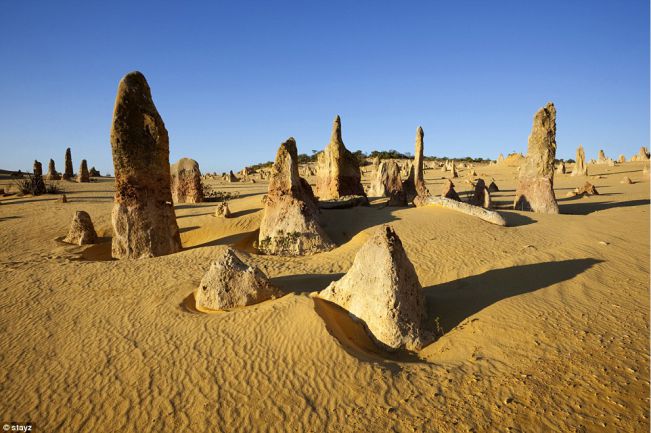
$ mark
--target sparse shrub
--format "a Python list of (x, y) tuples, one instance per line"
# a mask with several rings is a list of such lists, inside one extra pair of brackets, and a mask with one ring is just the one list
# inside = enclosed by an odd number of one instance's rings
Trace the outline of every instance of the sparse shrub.
[(204, 201), (209, 202), (225, 202), (239, 197), (240, 193), (239, 191), (229, 192), (231, 191), (223, 191), (215, 190), (210, 186), (202, 182), (202, 185), (204, 197)]

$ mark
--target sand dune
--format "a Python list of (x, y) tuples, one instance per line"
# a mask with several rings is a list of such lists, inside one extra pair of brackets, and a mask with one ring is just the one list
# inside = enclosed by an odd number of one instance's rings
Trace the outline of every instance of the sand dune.
[[(590, 166), (591, 180), (601, 195), (568, 199), (564, 195), (586, 179), (556, 174), (554, 187), (562, 215), (545, 215), (510, 210), (515, 190), (515, 167), (479, 166), (474, 168), (486, 181), (493, 177), (501, 190), (491, 198), (509, 227), (500, 227), (441, 207), (393, 208), (376, 199), (367, 207), (322, 211), (322, 226), (338, 248), (307, 257), (276, 257), (254, 254), (266, 182), (213, 184), (214, 189), (240, 191), (240, 197), (228, 203), (234, 218), (215, 218), (213, 203), (179, 204), (175, 208), (184, 249), (180, 253), (143, 260), (111, 260), (112, 178), (85, 184), (63, 182), (69, 203), (57, 203), (54, 196), (0, 198), (1, 338), (0, 387), (3, 416), (35, 423), (38, 431), (112, 432), (135, 431), (330, 431), (345, 432), (480, 431), (649, 432), (649, 177), (642, 174), (643, 163)], [(310, 295), (344, 274), (373, 227), (387, 222), (393, 225), (414, 265), (428, 301), (428, 327), (442, 329), (442, 337), (416, 354), (381, 352), (342, 309)], [(281, 298), (226, 313), (204, 314), (193, 309), (191, 297), (219, 245), (231, 245), (269, 276), (274, 284), (289, 293)], [(101, 243), (82, 247), (61, 242), (76, 209), (90, 213)], [(425, 170), (428, 190), (438, 192), (442, 183), (440, 170)], [(468, 170), (461, 170), (456, 189), (463, 196), (473, 188), (462, 180)], [(625, 174), (636, 183), (619, 184)], [(12, 182), (3, 177), (0, 188)]]

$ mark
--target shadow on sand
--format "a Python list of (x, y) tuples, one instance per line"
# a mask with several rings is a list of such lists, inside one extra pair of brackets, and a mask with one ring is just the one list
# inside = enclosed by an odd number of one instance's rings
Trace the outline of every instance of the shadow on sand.
[(467, 277), (445, 283), (424, 288), (428, 309), (428, 317), (430, 322), (437, 318), (443, 331), (447, 333), (468, 317), (497, 302), (510, 297), (532, 292), (575, 277), (601, 261), (596, 259), (588, 258), (516, 266), (502, 269), (491, 270), (481, 274)]
[(575, 202), (569, 203), (559, 203), (559, 209), (562, 214), (587, 215), (591, 213), (618, 207), (627, 207), (647, 205), (650, 204), (649, 200), (629, 200), (631, 201), (615, 202), (600, 202), (584, 203)]

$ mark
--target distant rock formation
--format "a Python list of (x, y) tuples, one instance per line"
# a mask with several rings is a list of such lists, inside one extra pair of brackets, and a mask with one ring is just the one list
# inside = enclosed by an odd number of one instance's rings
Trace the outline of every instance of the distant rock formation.
[(368, 191), (368, 195), (374, 197), (389, 197), (388, 206), (405, 206), (407, 202), (400, 175), (400, 167), (393, 161), (388, 160), (380, 163), (379, 167)]
[(201, 174), (198, 163), (194, 160), (189, 158), (182, 158), (170, 166), (171, 182), (171, 188), (173, 201), (177, 203), (202, 203), (204, 198), (201, 180)]
[(42, 172), (42, 165), (39, 161), (35, 160), (33, 166), (33, 173), (35, 177), (41, 177), (41, 179), (43, 175)]
[[(424, 156), (424, 130), (419, 126), (416, 133), (414, 164), (413, 163), (414, 170), (414, 183), (416, 195), (424, 197), (430, 195), (425, 185), (423, 166)], [(414, 199), (408, 197), (409, 202)]]
[(65, 180), (70, 180), (74, 177), (72, 160), (71, 155), (71, 149), (67, 147), (65, 154), (64, 167), (64, 171), (62, 175), (62, 179)]
[(554, 162), (556, 151), (556, 143), (555, 139), (556, 129), (556, 111), (553, 103), (549, 103), (535, 114), (531, 133), (528, 140), (528, 151), (524, 162), (520, 169), (514, 203), (514, 208), (520, 210), (529, 210), (540, 213), (558, 214), (559, 210), (553, 190)]
[(488, 187), (488, 190), (490, 193), (499, 192), (499, 188), (498, 187), (494, 181), (491, 181), (491, 182)]
[(90, 215), (84, 211), (76, 211), (75, 215), (72, 222), (67, 235), (64, 239), (65, 242), (79, 245), (92, 244), (97, 243), (97, 236)]
[(51, 181), (58, 180), (62, 177), (57, 172), (55, 167), (55, 163), (53, 159), (50, 159), (49, 162), (48, 167), (48, 171), (45, 177), (45, 179)]
[(390, 226), (386, 225), (376, 230), (369, 240), (360, 248), (349, 271), (339, 280), (332, 283), (317, 296), (339, 305), (363, 323), (371, 337), (382, 347), (389, 350), (404, 348), (411, 350), (419, 350), (427, 342), (428, 334), (425, 329), (426, 315), (425, 300), (420, 282), (413, 266), (406, 254), (399, 237)]
[(504, 162), (504, 158), (505, 159), (503, 154), (501, 152), (498, 157), (496, 162), (498, 163), (496, 164), (500, 164)]
[(111, 133), (111, 140), (115, 177), (115, 202), (112, 213), (113, 236), (112, 245), (112, 253), (114, 258), (141, 258), (159, 256), (181, 251), (181, 241), (172, 202), (169, 157), (169, 143), (168, 134), (163, 121), (152, 100), (150, 88), (144, 76), (139, 72), (131, 72), (120, 81), (116, 98)]
[(294, 256), (312, 254), (332, 249), (334, 246), (319, 224), (318, 217), (319, 211), (315, 198), (307, 181), (299, 177), (297, 149), (294, 138), (290, 138), (280, 145), (272, 170), (268, 191), (264, 204), (264, 209), (259, 234), (258, 249), (262, 252), (268, 254)]
[(87, 162), (84, 158), (81, 162), (79, 170), (77, 177), (77, 182), (82, 183), (90, 182), (90, 176), (87, 165)]
[(32, 195), (39, 195), (45, 193), (46, 189), (43, 177), (42, 170), (42, 165), (38, 160), (34, 160), (33, 168), (32, 191)]
[(599, 150), (598, 154), (597, 163), (598, 164), (602, 164), (606, 163), (608, 158), (606, 156), (603, 150)]
[(599, 194), (597, 190), (594, 185), (593, 185), (589, 182), (585, 182), (585, 184), (581, 187), (577, 187), (574, 191), (575, 195), (581, 196), (588, 195), (588, 196), (593, 195), (597, 195)]
[(625, 155), (621, 154), (620, 154), (617, 160), (617, 162), (622, 163), (626, 162), (626, 158)]
[(573, 170), (571, 174), (573, 176), (588, 176), (588, 170), (585, 161), (585, 152), (582, 146), (583, 145), (579, 145), (576, 152), (576, 159), (575, 164)]
[(620, 181), (621, 184), (633, 184), (634, 182), (628, 176), (624, 176)]
[(486, 187), (484, 179), (479, 178), (476, 183), (475, 183), (474, 195), (470, 198), (469, 203), (476, 206), (480, 206), (489, 209), (493, 206), (492, 205), (489, 189)]
[(566, 167), (564, 161), (560, 161), (560, 162), (556, 168), (556, 173), (559, 174), (565, 174), (566, 172)]
[(456, 168), (454, 160), (453, 162), (452, 160), (450, 168), (451, 174), (451, 178), (457, 178), (458, 176), (458, 174)]
[(90, 177), (101, 177), (101, 175), (99, 171), (98, 171), (94, 166), (89, 169), (89, 173)]
[(341, 121), (339, 116), (336, 116), (333, 125), (331, 137), (330, 141), (323, 152), (319, 153), (317, 159), (316, 188), (315, 194), (322, 200), (327, 200), (338, 199), (344, 196), (359, 195), (363, 196), (365, 195), (361, 180), (359, 165), (355, 157), (345, 146), (342, 139), (341, 130)]
[(233, 249), (229, 247), (223, 247), (219, 251), (209, 270), (203, 277), (195, 293), (196, 306), (200, 309), (217, 310), (222, 310), (251, 305), (281, 296), (280, 290), (273, 286), (264, 273), (256, 267), (247, 265), (238, 257)]
[(650, 155), (649, 150), (645, 147), (641, 147), (639, 150), (638, 154), (634, 155), (631, 159), (631, 161), (647, 161), (650, 159)]

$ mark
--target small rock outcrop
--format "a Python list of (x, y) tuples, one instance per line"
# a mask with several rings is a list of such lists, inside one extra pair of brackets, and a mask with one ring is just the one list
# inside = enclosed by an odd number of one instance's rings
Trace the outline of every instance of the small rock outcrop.
[(99, 171), (98, 171), (94, 166), (89, 169), (89, 173), (90, 177), (101, 177), (101, 175)]
[(70, 180), (74, 177), (72, 160), (71, 155), (71, 149), (67, 147), (65, 154), (64, 167), (64, 171), (62, 175), (62, 179), (65, 180)]
[(77, 177), (77, 182), (82, 183), (90, 182), (90, 176), (87, 165), (87, 162), (84, 158), (81, 162), (79, 170)]
[(651, 155), (646, 147), (645, 148), (644, 146), (639, 149), (638, 153), (631, 158), (631, 161), (647, 161), (649, 160)]
[(43, 177), (42, 170), (42, 165), (39, 161), (35, 160), (33, 166), (32, 192), (33, 195), (39, 195), (45, 193), (46, 188)]
[(319, 293), (319, 297), (339, 305), (363, 323), (371, 337), (382, 347), (389, 350), (405, 348), (409, 350), (419, 350), (427, 340), (429, 334), (425, 331), (426, 311), (425, 300), (420, 282), (413, 266), (406, 254), (399, 237), (390, 226), (386, 225), (376, 230), (369, 240), (360, 248), (349, 271), (339, 280), (331, 283), (328, 287)]
[(585, 161), (585, 152), (582, 146), (583, 145), (579, 145), (576, 152), (576, 159), (575, 164), (573, 170), (571, 174), (573, 176), (588, 176), (588, 170)]
[(553, 190), (554, 162), (556, 151), (556, 143), (555, 139), (556, 129), (556, 110), (553, 103), (549, 103), (535, 114), (532, 129), (528, 141), (528, 151), (524, 162), (520, 169), (514, 203), (514, 208), (518, 210), (529, 210), (540, 213), (558, 214), (559, 210)]
[(374, 197), (389, 197), (388, 206), (406, 206), (406, 199), (400, 175), (400, 167), (393, 161), (388, 160), (380, 163), (379, 167), (368, 191), (368, 195)]
[(178, 161), (170, 166), (172, 198), (175, 203), (198, 203), (203, 202), (204, 197), (203, 193), (203, 189), (201, 181), (201, 174), (198, 163), (194, 160), (189, 158), (182, 158)]
[(633, 184), (634, 182), (628, 176), (624, 176), (620, 181), (621, 184)]
[(588, 195), (589, 196), (594, 195), (598, 195), (599, 194), (597, 190), (594, 185), (589, 182), (587, 182), (581, 187), (579, 187), (574, 190), (575, 195), (580, 196)]
[(181, 251), (181, 241), (172, 202), (169, 157), (169, 140), (167, 130), (152, 100), (150, 88), (144, 76), (139, 72), (133, 72), (128, 74), (120, 81), (116, 98), (111, 131), (111, 141), (113, 161), (115, 173), (115, 202), (112, 213), (113, 236), (112, 243), (112, 255), (116, 258), (141, 258), (159, 256)]
[(276, 156), (272, 169), (268, 192), (264, 201), (264, 208), (259, 232), (258, 249), (265, 254), (294, 256), (312, 254), (333, 249), (333, 245), (321, 227), (318, 220), (319, 210), (314, 196), (308, 182), (299, 177), (297, 149), (294, 138), (290, 138), (281, 144)]
[(330, 141), (323, 152), (319, 153), (317, 159), (316, 188), (315, 194), (321, 200), (329, 200), (338, 199), (344, 196), (365, 195), (363, 187), (361, 183), (361, 176), (358, 162), (355, 157), (345, 146), (342, 139), (340, 117), (336, 116), (333, 125), (331, 137)]
[(195, 301), (198, 309), (215, 310), (223, 310), (251, 305), (281, 296), (280, 290), (273, 286), (264, 273), (254, 266), (247, 265), (238, 257), (233, 249), (229, 247), (222, 247), (207, 272), (203, 277), (195, 293)]
[(620, 154), (617, 160), (618, 163), (622, 163), (626, 162), (626, 158), (625, 155), (621, 154)]
[(476, 206), (480, 206), (484, 208), (488, 209), (492, 208), (492, 204), (489, 190), (486, 186), (484, 180), (480, 178), (476, 181), (474, 189), (474, 195), (470, 198), (469, 203)]
[(462, 201), (461, 200), (458, 194), (455, 190), (454, 187), (454, 183), (449, 179), (444, 179), (442, 188), (441, 193), (441, 197), (442, 197), (458, 201)]
[(97, 236), (90, 215), (84, 211), (77, 211), (74, 216), (67, 235), (64, 239), (65, 242), (79, 245), (92, 244), (97, 243)]
[(566, 167), (564, 161), (561, 161), (556, 168), (556, 173), (559, 174), (565, 174), (566, 172)]
[(491, 181), (491, 182), (488, 187), (488, 191), (491, 193), (499, 192), (499, 188), (498, 187), (494, 181)]
[(43, 174), (42, 173), (42, 165), (39, 161), (35, 160), (33, 164), (33, 175), (36, 177), (42, 178)]
[(598, 155), (598, 157), (596, 163), (598, 164), (602, 164), (606, 163), (608, 159), (605, 154), (603, 150), (599, 150)]
[(227, 202), (221, 202), (216, 205), (215, 211), (215, 215), (216, 217), (225, 218), (230, 218), (231, 214), (229, 207)]
[(49, 181), (58, 180), (61, 178), (55, 167), (55, 163), (53, 159), (49, 160), (48, 168), (48, 172), (45, 177), (46, 180), (51, 180)]

